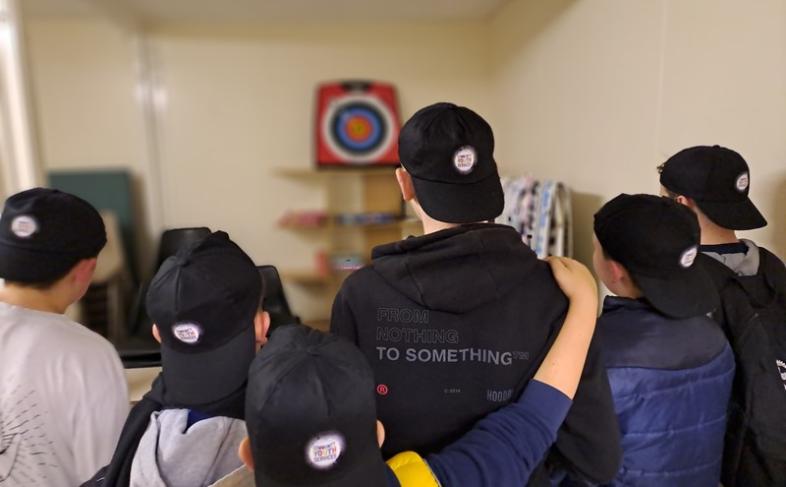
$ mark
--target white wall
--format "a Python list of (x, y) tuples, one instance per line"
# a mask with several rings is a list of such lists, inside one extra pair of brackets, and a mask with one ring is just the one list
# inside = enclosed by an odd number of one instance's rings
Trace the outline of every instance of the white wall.
[[(277, 229), (276, 220), (287, 208), (320, 208), (323, 196), (316, 186), (275, 177), (275, 168), (309, 166), (312, 162), (313, 89), (319, 81), (357, 77), (391, 81), (397, 85), (404, 119), (421, 106), (439, 100), (453, 100), (475, 108), (490, 120), (497, 136), (497, 158), (506, 174), (528, 173), (565, 180), (577, 191), (577, 255), (587, 260), (592, 214), (603, 202), (620, 192), (658, 192), (656, 166), (677, 150), (689, 145), (719, 143), (738, 149), (752, 165), (752, 195), (772, 225), (752, 234), (763, 243), (786, 255), (786, 86), (786, 3), (781, 0), (736, 1), (727, 0), (512, 0), (489, 20), (438, 24), (396, 23), (356, 24), (284, 24), (245, 26), (163, 25), (144, 33), (164, 102), (152, 128), (157, 142), (149, 158), (143, 108), (135, 97), (138, 81), (136, 35), (104, 19), (31, 19), (28, 31), (43, 156), (48, 167), (129, 166), (152, 193), (156, 182), (161, 183), (161, 202), (147, 194), (145, 212), (166, 227), (205, 225), (226, 230), (258, 261), (286, 267), (310, 267), (315, 239)], [(320, 306), (308, 304), (306, 316)], [(152, 223), (150, 233), (161, 230)]]
[[(165, 228), (200, 225), (226, 230), (258, 263), (274, 263), (280, 267), (311, 268), (318, 243), (306, 236), (280, 230), (275, 222), (287, 209), (324, 207), (324, 195), (319, 186), (275, 177), (276, 168), (309, 167), (313, 164), (312, 126), (314, 114), (313, 95), (318, 81), (354, 78), (386, 80), (397, 85), (404, 119), (425, 104), (441, 100), (455, 100), (489, 113), (493, 93), (482, 88), (488, 84), (490, 67), (485, 26), (479, 23), (454, 22), (443, 24), (284, 24), (241, 27), (170, 25), (153, 29), (145, 34), (153, 68), (163, 102), (155, 122), (159, 165), (146, 171), (143, 113), (134, 96), (137, 56), (131, 34), (103, 19), (41, 19), (31, 20), (29, 32), (45, 161), (48, 168), (127, 167), (148, 183), (160, 182), (162, 203), (155, 208)], [(309, 300), (302, 293), (295, 298), (306, 317), (324, 313), (325, 303)]]
[(319, 81), (354, 78), (392, 81), (399, 88), (401, 109), (405, 118), (422, 105), (439, 99), (458, 100), (488, 110), (490, 93), (477, 89), (485, 84), (487, 73), (483, 44), (477, 43), (479, 27), (465, 23), (440, 26), (412, 25), (291, 25), (245, 29), (173, 28), (152, 33), (151, 39), (167, 100), (161, 123), (165, 223), (175, 225), (202, 222), (231, 229), (257, 256), (275, 260), (290, 256), (292, 236), (276, 232), (272, 222), (287, 208), (305, 198), (311, 204), (317, 203), (304, 189), (273, 177), (275, 168), (310, 167), (313, 163), (312, 127), (314, 88)]
[(520, 171), (565, 180), (579, 193), (577, 254), (587, 257), (591, 232), (591, 214), (604, 201), (621, 192), (658, 192), (656, 166), (676, 151), (687, 146), (716, 143), (738, 149), (752, 166), (752, 197), (772, 223), (768, 228), (751, 234), (762, 243), (786, 255), (786, 195), (786, 57), (786, 3), (779, 0), (740, 2), (729, 0), (668, 0), (634, 1), (623, 0), (561, 1), (513, 0), (491, 21), (495, 59), (494, 90), (499, 96), (497, 108), (498, 159)]
[[(402, 115), (406, 118), (419, 107), (437, 100), (457, 100), (488, 111), (491, 93), (478, 88), (485, 84), (489, 73), (477, 24), (422, 25), (404, 24), (376, 25), (311, 25), (293, 24), (248, 28), (177, 27), (154, 31), (150, 38), (167, 101), (160, 120), (164, 222), (167, 226), (206, 225), (227, 230), (257, 262), (275, 263), (281, 268), (312, 269), (317, 242), (302, 234), (279, 230), (275, 221), (289, 208), (324, 208), (325, 196), (319, 185), (288, 180), (274, 175), (277, 168), (313, 166), (314, 90), (318, 82), (340, 79), (378, 79), (394, 83), (399, 90)], [(332, 297), (325, 295), (322, 302), (306, 299), (302, 289), (292, 288), (299, 310), (307, 316), (322, 315)]]
[(46, 170), (96, 169), (116, 168), (129, 170), (138, 188), (137, 198), (138, 242), (143, 263), (150, 264), (150, 242), (157, 232), (150, 179), (143, 113), (139, 98), (137, 36), (109, 20), (98, 17), (50, 18), (29, 18), (26, 28), (34, 101), (37, 114), (39, 143), (42, 161)]

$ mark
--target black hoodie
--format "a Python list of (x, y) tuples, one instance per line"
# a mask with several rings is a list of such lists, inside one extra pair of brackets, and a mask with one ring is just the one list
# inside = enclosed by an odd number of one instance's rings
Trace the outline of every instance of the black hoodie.
[[(540, 261), (511, 227), (488, 224), (466, 225), (375, 248), (372, 264), (347, 278), (335, 300), (330, 330), (355, 342), (366, 355), (377, 377), (378, 416), (389, 432), (383, 450), (387, 456), (410, 449), (425, 454), (436, 452), (462, 435), (479, 419), (517, 398), (535, 373), (563, 323), (568, 304), (545, 262)], [(577, 394), (548, 462), (551, 467), (562, 467), (582, 478), (599, 483), (614, 479), (620, 460), (619, 432), (605, 370), (593, 346)]]

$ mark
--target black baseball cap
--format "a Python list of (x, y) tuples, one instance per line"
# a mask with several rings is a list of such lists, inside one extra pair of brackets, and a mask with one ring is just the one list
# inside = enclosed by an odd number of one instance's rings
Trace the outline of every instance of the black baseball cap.
[(103, 221), (97, 210), (87, 202), (75, 196), (58, 190), (43, 188), (35, 188), (12, 195), (6, 200), (0, 220), (0, 279), (23, 283), (43, 283), (63, 276), (81, 260), (96, 257), (106, 243), (106, 234)]
[(450, 103), (437, 103), (419, 110), (402, 127), (399, 137), (399, 159), (412, 178), (417, 199), (424, 211), (432, 218), (449, 223), (469, 223), (492, 220), (501, 214), (504, 204), (503, 190), (494, 157), (494, 136), (491, 128), (485, 120), (472, 110)]
[(714, 146), (698, 146), (685, 149), (670, 157), (662, 167), (660, 182), (669, 191), (692, 198), (707, 217), (715, 223), (727, 229), (740, 230), (749, 230), (767, 226), (767, 221), (749, 198), (750, 184), (750, 173), (748, 165), (738, 152), (716, 145)]
[(162, 372), (167, 393), (173, 402), (180, 406), (199, 406), (223, 399), (245, 386), (249, 366), (256, 352), (254, 317), (259, 309), (263, 288), (261, 278), (252, 260), (222, 231), (211, 234), (179, 251), (165, 261), (151, 282), (146, 301), (148, 313), (158, 327), (161, 338)]
[(246, 400), (246, 423), (253, 451), (256, 485), (267, 487), (347, 487), (351, 486), (382, 487), (386, 485), (386, 468), (376, 439), (376, 409), (373, 373), (364, 356), (353, 344), (342, 338), (299, 325), (287, 325), (277, 329), (251, 365)]
[(699, 253), (700, 231), (696, 215), (688, 208), (668, 198), (650, 195), (633, 195), (621, 194), (603, 206), (595, 216), (594, 229), (596, 237), (609, 257), (626, 268), (652, 306), (665, 315), (675, 318), (686, 318), (703, 315), (712, 311), (719, 305), (719, 299), (711, 278), (695, 261)]

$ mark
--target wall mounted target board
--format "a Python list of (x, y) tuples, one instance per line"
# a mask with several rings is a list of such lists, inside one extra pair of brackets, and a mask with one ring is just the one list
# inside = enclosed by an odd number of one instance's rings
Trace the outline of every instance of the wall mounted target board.
[(398, 165), (398, 139), (400, 124), (395, 88), (391, 84), (366, 81), (345, 81), (322, 84), (317, 88), (316, 131), (316, 146), (317, 166), (322, 167), (370, 167)]

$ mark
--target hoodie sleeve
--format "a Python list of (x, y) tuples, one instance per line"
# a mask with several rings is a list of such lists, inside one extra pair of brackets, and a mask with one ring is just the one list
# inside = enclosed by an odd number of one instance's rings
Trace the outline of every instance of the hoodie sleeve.
[(589, 350), (584, 370), (572, 406), (558, 435), (555, 445), (546, 461), (554, 467), (564, 469), (569, 476), (576, 479), (596, 483), (607, 483), (614, 479), (619, 469), (622, 458), (619, 426), (615, 411), (607, 374), (597, 342), (597, 338), (594, 338)]
[(356, 344), (358, 343), (357, 328), (357, 323), (354, 316), (347, 299), (346, 293), (346, 289), (342, 286), (335, 298), (332, 309), (330, 323), (330, 331), (331, 333), (342, 337)]
[(518, 401), (508, 405), (482, 419), (464, 436), (438, 453), (429, 456), (427, 460), (429, 465), (443, 486), (468, 485), (488, 487), (525, 485), (533, 471), (540, 463), (556, 438), (557, 432), (571, 405), (570, 399), (558, 390), (546, 384), (533, 380), (529, 384)]

